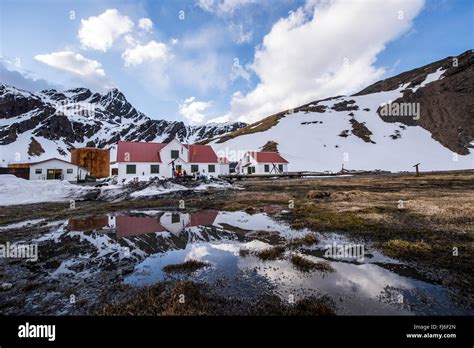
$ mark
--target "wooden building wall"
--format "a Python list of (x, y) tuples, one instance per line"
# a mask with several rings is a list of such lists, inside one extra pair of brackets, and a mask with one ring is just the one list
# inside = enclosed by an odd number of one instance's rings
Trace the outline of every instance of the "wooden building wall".
[(29, 167), (23, 168), (25, 167), (11, 167), (9, 166), (8, 168), (4, 167), (0, 167), (0, 174), (11, 174), (24, 179), (29, 180), (30, 173), (30, 169)]

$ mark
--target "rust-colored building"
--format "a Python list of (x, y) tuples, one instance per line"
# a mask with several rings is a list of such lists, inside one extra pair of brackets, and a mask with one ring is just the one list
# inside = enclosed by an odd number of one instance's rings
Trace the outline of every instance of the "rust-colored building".
[(71, 231), (87, 231), (91, 230), (100, 229), (108, 225), (108, 218), (107, 214), (102, 216), (98, 216), (82, 218), (73, 218), (69, 219), (68, 224), (68, 229)]
[(90, 171), (90, 175), (99, 178), (108, 177), (110, 174), (110, 157), (109, 150), (89, 147), (79, 148), (71, 150), (71, 162), (87, 169)]

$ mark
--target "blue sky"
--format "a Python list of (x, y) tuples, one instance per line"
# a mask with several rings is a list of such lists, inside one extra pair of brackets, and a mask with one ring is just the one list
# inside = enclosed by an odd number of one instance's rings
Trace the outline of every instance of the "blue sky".
[(98, 91), (117, 86), (131, 103), (152, 118), (182, 120), (188, 123), (204, 123), (214, 120), (240, 120), (252, 122), (270, 114), (314, 100), (340, 94), (354, 93), (375, 81), (473, 48), (474, 0), (392, 0), (338, 0), (332, 1), (304, 0), (233, 0), (127, 1), (1, 0), (1, 41), (0, 46), (2, 82), (32, 90), (44, 89), (48, 87), (62, 89), (84, 86)]

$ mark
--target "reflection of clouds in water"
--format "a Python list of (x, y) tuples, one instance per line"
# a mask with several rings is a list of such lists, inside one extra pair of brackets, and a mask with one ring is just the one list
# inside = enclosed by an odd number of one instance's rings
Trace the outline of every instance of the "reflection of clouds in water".
[[(257, 273), (267, 278), (278, 286), (298, 288), (314, 289), (317, 288), (330, 294), (336, 294), (341, 295), (349, 293), (355, 293), (359, 296), (375, 298), (381, 294), (387, 285), (398, 288), (413, 289), (415, 286), (411, 283), (409, 279), (402, 277), (378, 266), (369, 264), (357, 265), (346, 263), (331, 262), (331, 266), (335, 268), (336, 272), (324, 273), (316, 271), (309, 273), (303, 273), (297, 270), (289, 261), (285, 260), (267, 261), (263, 264), (258, 258), (251, 258), (245, 264), (239, 264), (247, 269), (252, 269), (257, 267)], [(305, 255), (304, 257), (315, 262), (323, 260), (312, 256)]]
[(200, 260), (206, 256), (210, 254), (208, 250), (208, 246), (204, 245), (193, 245), (191, 248), (191, 249), (187, 255), (186, 254), (185, 260), (195, 259)]
[(397, 275), (376, 265), (366, 264), (356, 266), (351, 264), (339, 263), (341, 264), (334, 263), (333, 265), (336, 270), (336, 275), (335, 285), (339, 287), (344, 287), (357, 286), (357, 292), (362, 293), (367, 296), (374, 297), (379, 296), (387, 285), (394, 287), (413, 289), (414, 287), (408, 279)]
[(192, 245), (190, 250), (185, 259), (185, 260), (194, 259), (201, 259), (213, 253), (213, 249), (222, 251), (230, 253), (234, 256), (239, 256), (240, 249), (245, 249), (249, 250), (254, 251), (262, 250), (271, 247), (271, 245), (262, 241), (254, 240), (246, 243), (235, 242), (223, 243), (214, 243), (206, 244)]
[(229, 243), (209, 244), (212, 248), (220, 250), (229, 252), (236, 256), (238, 256), (241, 249), (245, 249), (253, 251), (257, 251), (269, 248), (271, 245), (267, 243), (258, 240), (254, 240), (246, 243), (232, 242), (234, 243)]
[(255, 214), (251, 215), (244, 212), (220, 212), (216, 218), (214, 224), (220, 226), (223, 224), (227, 224), (233, 226), (243, 229), (255, 231), (261, 230), (264, 231), (275, 231), (282, 235), (294, 237), (298, 235), (303, 235), (309, 232), (309, 230), (304, 229), (300, 231), (293, 230), (286, 225), (274, 220), (266, 214)]
[(223, 243), (221, 244), (214, 244), (208, 245), (211, 247), (218, 250), (225, 251), (226, 251), (238, 257), (240, 248), (239, 245), (233, 244)]

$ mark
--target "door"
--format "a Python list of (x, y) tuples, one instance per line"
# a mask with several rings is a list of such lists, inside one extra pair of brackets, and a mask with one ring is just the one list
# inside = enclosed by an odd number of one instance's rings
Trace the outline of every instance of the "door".
[(62, 179), (62, 170), (60, 169), (47, 169), (47, 180)]

